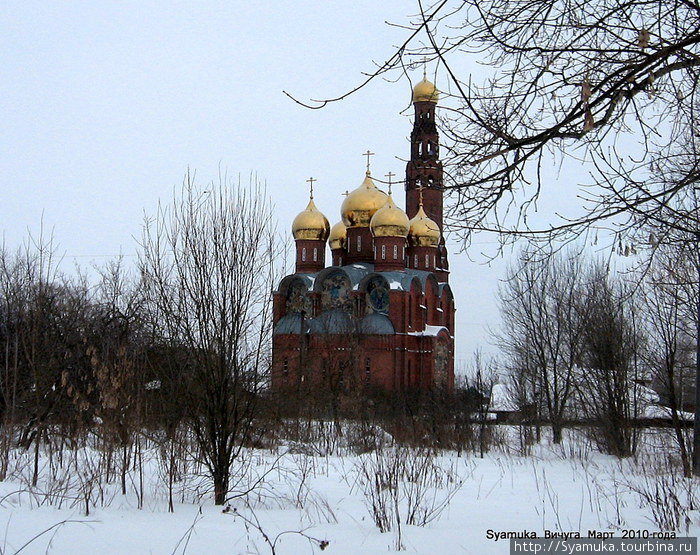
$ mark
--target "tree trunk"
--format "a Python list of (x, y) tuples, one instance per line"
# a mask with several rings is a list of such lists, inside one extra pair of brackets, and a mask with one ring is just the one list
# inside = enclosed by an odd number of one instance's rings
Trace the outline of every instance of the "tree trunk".
[(39, 468), (39, 453), (41, 437), (41, 433), (39, 430), (36, 435), (35, 441), (34, 462), (34, 468), (32, 482), (32, 487), (37, 487)]
[(126, 495), (127, 491), (126, 490), (126, 478), (128, 463), (128, 447), (125, 443), (122, 446), (122, 454), (121, 477), (121, 485), (122, 495)]
[(561, 443), (562, 439), (562, 435), (563, 427), (561, 423), (557, 421), (558, 422), (552, 422), (552, 431), (553, 443), (557, 445)]
[(224, 505), (228, 491), (229, 474), (227, 469), (215, 469), (213, 474), (214, 490), (214, 497), (215, 505)]
[(694, 434), (693, 435), (693, 474), (700, 477), (700, 231), (696, 235), (696, 248), (697, 252), (696, 269), (698, 280), (698, 293), (696, 319), (696, 366), (695, 399)]

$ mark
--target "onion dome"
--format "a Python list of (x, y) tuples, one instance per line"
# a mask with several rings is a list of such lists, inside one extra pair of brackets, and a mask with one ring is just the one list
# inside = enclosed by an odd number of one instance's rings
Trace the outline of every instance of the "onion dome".
[(359, 187), (348, 194), (341, 206), (341, 217), (344, 224), (348, 227), (365, 227), (369, 226), (370, 220), (378, 210), (384, 206), (388, 198), (387, 194), (379, 190), (375, 185), (370, 176), (370, 172), (366, 171), (366, 176), (363, 182)]
[(331, 250), (340, 249), (344, 247), (346, 241), (347, 233), (347, 229), (344, 223), (341, 221), (332, 226), (328, 240)]
[(292, 234), (295, 240), (320, 240), (324, 241), (328, 238), (330, 225), (326, 218), (317, 208), (314, 203), (313, 198), (311, 198), (305, 210), (299, 213), (294, 220), (292, 224)]
[(427, 246), (436, 247), (439, 243), (441, 235), (440, 230), (436, 222), (429, 218), (425, 212), (421, 203), (417, 214), (409, 221), (409, 226), (408, 241), (411, 246)]
[(439, 98), (439, 92), (433, 83), (427, 80), (424, 74), (423, 80), (418, 83), (413, 89), (412, 102), (430, 102), (437, 103)]
[(374, 237), (407, 237), (409, 230), (409, 220), (405, 212), (396, 206), (390, 194), (385, 205), (375, 213), (370, 222), (370, 229)]

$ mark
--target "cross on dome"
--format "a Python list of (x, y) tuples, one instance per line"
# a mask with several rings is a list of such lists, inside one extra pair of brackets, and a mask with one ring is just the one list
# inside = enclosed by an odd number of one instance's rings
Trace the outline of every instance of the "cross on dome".
[(313, 199), (313, 182), (318, 180), (314, 179), (316, 178), (311, 177), (305, 181), (310, 184), (310, 199)]
[(370, 157), (375, 155), (376, 154), (372, 152), (368, 149), (366, 153), (362, 155), (367, 157), (366, 174), (368, 177), (370, 174)]
[(422, 60), (423, 68), (423, 79), (426, 80), (427, 78), (427, 63), (429, 60), (430, 59), (426, 56), (424, 56)]
[(389, 195), (391, 195), (392, 181), (392, 177), (393, 177), (397, 174), (395, 174), (390, 171), (389, 173), (385, 175), (388, 179), (388, 189)]

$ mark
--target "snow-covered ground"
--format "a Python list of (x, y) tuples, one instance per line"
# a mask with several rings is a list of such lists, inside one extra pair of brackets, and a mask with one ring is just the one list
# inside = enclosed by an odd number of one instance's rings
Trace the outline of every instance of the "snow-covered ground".
[[(671, 493), (680, 501), (678, 536), (697, 536), (700, 530), (699, 512), (685, 509), (700, 500), (699, 483), (667, 472), (667, 454), (673, 449), (667, 432), (646, 432), (637, 459), (621, 461), (595, 452), (586, 441), (570, 432), (563, 446), (535, 445), (530, 456), (520, 456), (499, 442), (483, 459), (473, 454), (443, 452), (433, 455), (424, 450), (384, 446), (380, 450), (357, 454), (337, 446), (329, 451), (318, 446), (284, 442), (272, 449), (245, 451), (246, 466), (236, 469), (237, 478), (229, 508), (215, 507), (207, 490), (209, 483), (194, 463), (182, 469), (174, 486), (174, 513), (168, 512), (167, 469), (156, 448), (143, 449), (142, 469), (130, 467), (127, 477), (127, 495), (121, 495), (118, 472), (107, 480), (99, 472), (100, 451), (87, 448), (65, 453), (59, 465), (57, 454), (42, 454), (40, 479), (36, 487), (30, 487), (33, 458), (31, 452), (14, 451), (11, 455), (8, 478), (0, 484), (0, 547), (3, 553), (209, 553), (270, 553), (272, 544), (277, 553), (340, 553), (386, 553), (402, 548), (409, 553), (441, 553), (508, 554), (509, 541), (495, 538), (502, 532), (565, 532), (612, 531), (618, 536), (623, 530), (666, 531), (671, 527), (663, 518), (672, 518)], [(371, 505), (383, 507), (390, 531), (380, 532)], [(498, 426), (495, 432), (509, 438), (508, 445), (517, 445), (516, 429)], [(664, 498), (655, 504), (649, 500), (661, 491)], [(145, 491), (141, 509), (137, 491)]]

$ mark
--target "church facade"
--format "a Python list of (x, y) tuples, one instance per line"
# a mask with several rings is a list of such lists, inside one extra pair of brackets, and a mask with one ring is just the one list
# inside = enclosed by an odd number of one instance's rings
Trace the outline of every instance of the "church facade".
[[(405, 182), (406, 212), (397, 207), (391, 196), (377, 187), (368, 168), (362, 184), (347, 195), (341, 206), (341, 220), (331, 228), (327, 219), (315, 206), (312, 193), (307, 207), (293, 221), (292, 232), (296, 245), (296, 272), (282, 279), (273, 296), (273, 343), (272, 388), (279, 391), (315, 386), (336, 389), (376, 388), (391, 392), (409, 390), (452, 390), (454, 383), (454, 298), (448, 282), (449, 270), (443, 231), (443, 172), (440, 160), (435, 113), (438, 96), (435, 86), (425, 78), (412, 90), (415, 118), (411, 138), (411, 156), (407, 165)], [(330, 267), (325, 264), (327, 243), (330, 248), (332, 259)]]

